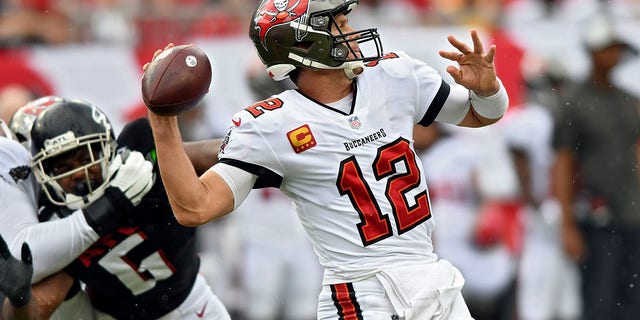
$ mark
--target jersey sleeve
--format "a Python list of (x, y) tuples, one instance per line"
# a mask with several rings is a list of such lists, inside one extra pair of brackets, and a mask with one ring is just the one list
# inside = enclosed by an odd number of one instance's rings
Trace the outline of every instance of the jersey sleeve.
[(124, 127), (118, 136), (117, 142), (119, 149), (124, 147), (141, 152), (149, 160), (155, 159), (153, 155), (155, 148), (155, 144), (151, 127), (147, 118), (140, 118), (129, 123)]
[[(282, 181), (284, 171), (274, 151), (268, 141), (268, 136), (271, 131), (276, 131), (279, 126), (278, 121), (265, 115), (264, 117), (258, 118), (254, 118), (248, 111), (242, 111), (235, 114), (232, 120), (233, 123), (223, 141), (219, 154), (219, 162), (233, 166), (258, 176), (256, 183), (253, 188), (272, 187), (279, 187)], [(255, 124), (257, 121), (262, 121), (260, 131)]]
[(417, 104), (418, 111), (416, 110), (414, 122), (426, 126), (430, 125), (435, 119), (444, 105), (445, 102), (449, 96), (451, 90), (450, 86), (434, 68), (419, 60), (408, 57), (411, 62), (416, 83), (418, 99)]
[(38, 216), (35, 179), (29, 168), (29, 155), (25, 148), (16, 142), (4, 138), (0, 138), (0, 194), (0, 232), (7, 243), (13, 255), (19, 257), (22, 243), (27, 241), (32, 251), (34, 271), (32, 282), (34, 283), (62, 269), (98, 239), (98, 235), (91, 228), (86, 221), (82, 212), (78, 211), (67, 218), (45, 223), (39, 223)]

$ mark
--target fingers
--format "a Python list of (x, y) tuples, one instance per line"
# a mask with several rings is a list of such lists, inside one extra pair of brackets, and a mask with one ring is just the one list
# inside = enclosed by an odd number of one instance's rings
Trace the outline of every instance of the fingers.
[(11, 254), (5, 241), (3, 237), (0, 234), (0, 256), (1, 254), (2, 258), (7, 259), (11, 257)]
[(117, 154), (116, 156), (111, 162), (109, 166), (109, 176), (112, 177), (119, 169), (122, 165), (122, 160), (120, 154)]
[(457, 68), (452, 66), (448, 66), (446, 69), (446, 72), (449, 73), (456, 83), (458, 83), (461, 81), (462, 77), (462, 71)]
[(454, 61), (460, 61), (460, 60), (463, 56), (463, 54), (456, 52), (446, 51), (440, 50), (439, 53), (440, 56), (447, 59)]
[(22, 261), (28, 265), (31, 265), (32, 263), (32, 257), (29, 245), (25, 242), (23, 242), (21, 250), (21, 257)]
[[(171, 48), (175, 46), (174, 43), (168, 43), (165, 47), (164, 49), (159, 49), (155, 51), (151, 60), (151, 61), (155, 60), (156, 57), (164, 51)], [(142, 68), (143, 72), (149, 67), (150, 63), (151, 62), (148, 62), (144, 64)]]
[[(475, 54), (484, 55), (484, 48), (478, 32), (475, 28), (470, 30), (473, 46), (473, 51), (469, 46), (452, 35), (449, 35), (447, 38), (450, 43), (457, 49), (458, 49), (460, 53), (444, 51), (440, 51), (440, 55), (445, 58), (455, 61), (459, 61), (462, 56), (474, 53)], [(495, 45), (492, 45), (487, 54), (487, 59), (488, 57), (492, 63), (495, 53)]]
[(474, 53), (481, 54), (481, 55), (484, 54), (484, 50), (482, 42), (480, 39), (478, 32), (476, 29), (471, 29), (471, 34), (472, 40), (474, 47)]
[(496, 51), (496, 45), (491, 45), (488, 52), (487, 51), (486, 59), (489, 63), (493, 63), (495, 57)]
[(463, 42), (459, 40), (452, 35), (449, 35), (447, 38), (449, 42), (463, 54), (469, 54), (474, 52)]

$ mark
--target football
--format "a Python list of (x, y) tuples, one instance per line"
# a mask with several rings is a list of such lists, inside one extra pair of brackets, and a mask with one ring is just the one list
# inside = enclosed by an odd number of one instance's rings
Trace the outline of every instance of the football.
[(210, 61), (203, 50), (193, 45), (179, 45), (168, 49), (159, 54), (148, 66), (142, 77), (142, 96), (145, 104), (150, 111), (160, 116), (175, 116), (198, 105), (209, 91), (212, 77), (212, 71)]

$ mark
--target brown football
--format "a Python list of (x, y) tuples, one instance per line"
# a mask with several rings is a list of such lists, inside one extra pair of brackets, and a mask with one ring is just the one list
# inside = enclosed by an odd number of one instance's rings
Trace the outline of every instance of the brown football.
[(165, 116), (175, 116), (198, 105), (204, 97), (208, 93), (212, 77), (212, 71), (210, 62), (204, 51), (194, 45), (179, 45), (166, 50), (161, 53), (149, 64), (142, 77), (142, 96), (145, 104), (149, 110), (158, 115)]

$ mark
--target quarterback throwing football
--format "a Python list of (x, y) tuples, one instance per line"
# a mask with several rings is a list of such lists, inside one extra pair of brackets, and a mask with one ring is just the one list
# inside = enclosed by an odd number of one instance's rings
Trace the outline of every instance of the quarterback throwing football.
[(493, 45), (485, 52), (477, 30), (471, 30), (472, 48), (450, 35), (447, 39), (459, 52), (440, 51), (440, 55), (459, 64), (446, 68), (457, 84), (449, 84), (431, 67), (399, 51), (384, 54), (377, 29), (354, 30), (348, 23), (348, 13), (358, 5), (358, 0), (307, 0), (291, 2), (264, 0), (258, 5), (250, 25), (250, 36), (270, 75), (277, 80), (290, 77), (297, 87), (256, 103), (237, 113), (230, 122), (230, 129), (220, 149), (218, 163), (198, 177), (183, 150), (176, 117), (163, 117), (150, 113), (160, 169), (177, 220), (184, 225), (197, 226), (228, 214), (242, 202), (252, 188), (277, 187), (291, 200), (324, 268), (323, 288), (318, 301), (318, 319), (428, 319), (436, 316), (440, 319), (472, 319), (460, 291), (465, 280), (457, 269), (434, 253), (431, 238), (434, 224), (422, 165), (413, 148), (412, 130), (415, 124), (427, 126), (436, 121), (471, 127), (480, 127), (497, 122), (507, 110), (508, 97), (496, 74), (493, 62), (496, 49)]

